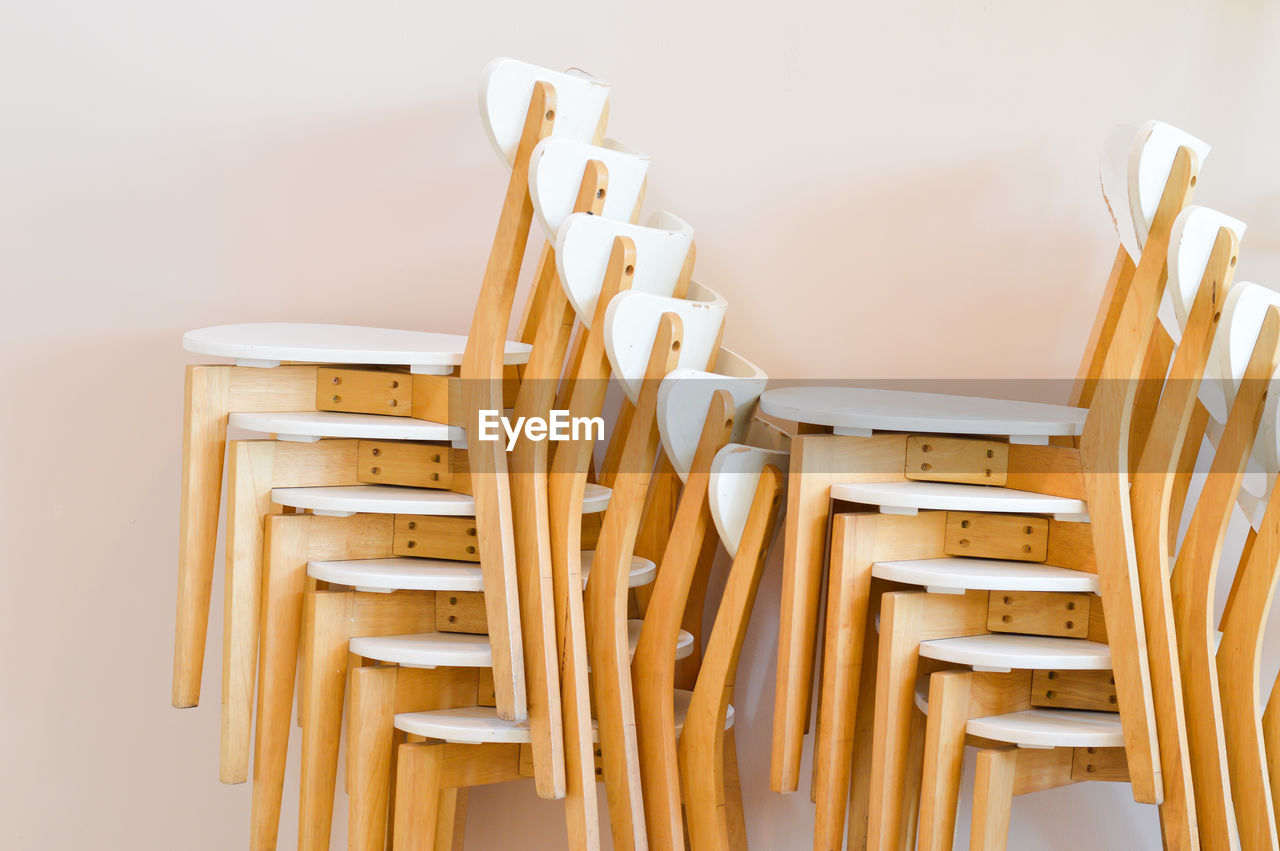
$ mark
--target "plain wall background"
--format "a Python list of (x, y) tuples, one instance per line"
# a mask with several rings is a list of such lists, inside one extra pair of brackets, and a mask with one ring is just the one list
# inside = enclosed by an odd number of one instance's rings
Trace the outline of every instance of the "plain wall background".
[[(505, 54), (556, 67), (579, 65), (615, 83), (610, 134), (653, 156), (648, 209), (669, 208), (698, 228), (699, 276), (731, 300), (726, 342), (779, 378), (1067, 378), (1073, 375), (1117, 243), (1096, 184), (1097, 153), (1112, 124), (1161, 117), (1214, 143), (1196, 199), (1250, 222), (1236, 279), (1280, 283), (1280, 173), (1275, 152), (1280, 6), (1261, 0), (1041, 4), (1010, 0), (862, 3), (670, 2), (618, 3), (119, 0), (109, 3), (10, 0), (0, 12), (0, 342), (5, 365), (1, 427), (7, 457), (0, 494), (3, 672), (0, 678), (0, 846), (36, 849), (229, 849), (245, 845), (250, 789), (216, 783), (221, 603), (215, 598), (202, 706), (183, 712), (169, 707), (185, 329), (227, 322), (294, 319), (465, 332), (506, 179), (477, 119), (477, 77), (488, 59)], [(736, 714), (750, 836), (757, 848), (807, 847), (813, 811), (806, 792), (778, 797), (767, 785), (779, 568), (774, 555), (744, 653)], [(1019, 799), (1014, 810), (1012, 848), (1159, 847), (1154, 809), (1133, 804), (1125, 785), (1087, 784)], [(559, 847), (563, 841), (561, 807), (516, 784), (472, 793), (468, 848)], [(286, 794), (281, 848), (295, 843), (296, 760)], [(335, 848), (346, 834), (340, 799)]]

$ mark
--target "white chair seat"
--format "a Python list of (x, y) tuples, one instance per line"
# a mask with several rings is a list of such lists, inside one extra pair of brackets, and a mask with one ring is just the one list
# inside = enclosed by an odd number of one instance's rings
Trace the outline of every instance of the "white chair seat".
[[(1029, 748), (1074, 747), (1123, 747), (1123, 736), (1119, 714), (1113, 713), (1081, 710), (1034, 708), (1017, 712), (968, 720), (965, 731), (969, 735)], [(929, 711), (928, 699), (929, 677), (923, 676), (917, 679), (914, 691), (915, 703), (919, 710), (927, 715)]]
[(1088, 514), (1086, 504), (1081, 500), (992, 486), (923, 481), (847, 483), (832, 485), (829, 496), (833, 499), (878, 506), (886, 513), (913, 514), (920, 510), (935, 510), (1043, 514), (1082, 519)]
[(1077, 592), (1098, 592), (1098, 580), (1095, 574), (1037, 563), (972, 558), (946, 557), (942, 558), (880, 562), (873, 565), (872, 574), (879, 579), (924, 587), (934, 593), (960, 593), (970, 590)]
[[(503, 721), (492, 707), (472, 706), (450, 709), (396, 714), (394, 727), (404, 732), (453, 743), (471, 744), (494, 743), (527, 743), (531, 741), (528, 722)], [(682, 731), (692, 696), (691, 691), (677, 689), (674, 694), (675, 724), (677, 737)], [(729, 705), (726, 715), (725, 729), (732, 729), (734, 722), (734, 707)]]
[(1087, 409), (1030, 402), (868, 388), (799, 386), (766, 391), (760, 398), (760, 408), (764, 413), (781, 419), (826, 426), (855, 433), (881, 431), (1008, 436), (1040, 440), (1050, 436), (1080, 436), (1087, 413)]
[[(317, 580), (354, 587), (359, 591), (388, 592), (396, 590), (423, 590), (477, 592), (483, 590), (482, 572), (479, 564), (428, 558), (397, 557), (393, 558), (335, 561), (313, 561), (308, 564), (308, 575)], [(656, 564), (636, 555), (632, 560), (628, 583), (632, 588), (650, 584), (656, 576)], [(582, 569), (584, 585), (591, 568), (595, 551), (582, 551)]]
[(979, 635), (922, 641), (919, 646), (919, 656), (990, 671), (1007, 671), (1016, 669), (1107, 670), (1111, 668), (1111, 650), (1106, 644), (1080, 639), (1005, 633)]
[(970, 735), (1031, 748), (1070, 747), (1120, 747), (1124, 745), (1120, 716), (1115, 713), (1080, 710), (1061, 710), (1037, 708), (1008, 714), (968, 720), (966, 731)]
[(323, 411), (307, 412), (257, 413), (232, 413), (229, 418), (229, 426), (260, 434), (275, 434), (280, 440), (301, 441), (313, 441), (322, 438), (351, 438), (384, 440), (453, 441), (463, 439), (463, 429), (445, 424), (408, 417)]
[[(304, 323), (250, 323), (208, 327), (187, 332), (183, 338), (183, 349), (198, 354), (229, 358), (268, 366), (285, 361), (309, 363), (364, 364), (434, 368), (453, 367), (461, 364), (467, 341), (466, 336), (360, 326)], [(504, 358), (506, 364), (525, 363), (528, 359), (531, 346), (507, 341)]]
[[(488, 636), (483, 634), (434, 632), (424, 634), (360, 637), (351, 639), (348, 646), (351, 653), (368, 659), (410, 667), (426, 668), (445, 667), (492, 667), (491, 649)], [(692, 654), (694, 639), (690, 633), (681, 630), (677, 644), (676, 659), (684, 658)], [(630, 648), (633, 654), (639, 638), (642, 619), (628, 620), (628, 636)]]
[[(442, 490), (381, 485), (358, 485), (354, 486), (326, 487), (277, 488), (272, 490), (272, 500), (277, 504), (334, 516), (347, 516), (358, 513), (435, 515), (440, 516), (475, 516), (474, 497)], [(596, 513), (606, 510), (611, 490), (595, 484), (588, 484), (584, 493), (583, 508), (584, 513)]]
[(492, 654), (488, 636), (462, 633), (433, 632), (421, 634), (363, 637), (352, 638), (349, 642), (350, 653), (369, 659), (411, 667), (425, 668), (446, 667), (464, 667), (487, 668), (492, 666)]

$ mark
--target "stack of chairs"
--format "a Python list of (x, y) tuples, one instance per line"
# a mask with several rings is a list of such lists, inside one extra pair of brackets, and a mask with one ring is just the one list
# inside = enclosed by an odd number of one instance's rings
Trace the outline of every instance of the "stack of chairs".
[[(182, 708), (199, 703), (225, 456), (227, 488), (220, 776), (225, 783), (253, 782), (249, 846), (276, 847), (295, 693), (301, 730), (299, 848), (328, 849), (344, 738), (350, 849), (459, 847), (469, 786), (529, 778), (540, 797), (564, 800), (570, 847), (597, 849), (602, 788), (615, 848), (745, 846), (745, 829), (732, 731), (734, 672), (783, 497), (788, 438), (753, 416), (767, 377), (755, 365), (721, 345), (727, 301), (694, 279), (694, 230), (674, 215), (659, 212), (640, 225), (649, 161), (604, 137), (610, 87), (596, 78), (500, 58), (485, 68), (480, 110), (490, 139), (511, 171), (469, 333), (464, 336), (335, 325), (253, 324), (200, 329), (183, 338), (189, 351), (235, 361), (188, 367), (173, 703)], [(717, 541), (732, 555), (727, 584), (705, 637), (701, 627)], [(536, 233), (543, 241), (514, 341), (506, 340), (528, 241)], [(564, 435), (534, 425), (512, 438), (497, 423), (565, 423)], [(226, 443), (229, 426), (264, 436)], [(621, 405), (607, 405), (610, 387), (620, 388)]]
[[(1276, 806), (1268, 770), (1280, 762), (1277, 701), (1261, 704), (1261, 639), (1280, 561), (1276, 546), (1277, 398), (1270, 385), (1277, 369), (1280, 295), (1250, 283), (1232, 283), (1244, 224), (1189, 202), (1208, 146), (1169, 125), (1118, 129), (1103, 152), (1103, 190), (1122, 241), (1073, 393), (1075, 423), (1053, 440), (1028, 441), (1012, 421), (1073, 422), (1071, 409), (1017, 410), (999, 401), (799, 388), (764, 394), (764, 412), (836, 430), (796, 438), (787, 534), (806, 535), (831, 512), (813, 778), (816, 847), (857, 848), (952, 848), (965, 747), (977, 749), (969, 848), (1005, 848), (1014, 796), (1090, 780), (1127, 782), (1136, 801), (1157, 805), (1165, 848), (1277, 848)], [(807, 659), (818, 633), (813, 541), (788, 539), (774, 739), (774, 786), (794, 790), (809, 696)], [(1227, 524), (1238, 504), (1252, 521), (1244, 552), (1227, 552)], [(1190, 483), (1205, 436), (1214, 450), (1204, 487), (1191, 505)], [(1235, 576), (1221, 621), (1215, 618), (1214, 590), (1223, 563)], [(804, 465), (805, 455), (828, 459), (816, 485)], [(964, 437), (952, 426), (959, 417), (975, 425)], [(1168, 327), (1158, 317), (1163, 300), (1171, 309)]]

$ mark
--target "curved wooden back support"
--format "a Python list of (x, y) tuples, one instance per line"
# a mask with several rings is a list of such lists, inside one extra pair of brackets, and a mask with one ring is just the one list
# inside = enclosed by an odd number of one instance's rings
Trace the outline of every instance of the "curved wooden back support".
[[(1133, 525), (1129, 497), (1129, 445), (1134, 403), (1156, 323), (1156, 312), (1165, 287), (1169, 234), (1176, 218), (1189, 199), (1199, 165), (1194, 152), (1184, 147), (1177, 152), (1144, 252), (1128, 283), (1097, 382), (1092, 389), (1089, 413), (1079, 445), (1098, 567), (1100, 589), (1108, 616), (1108, 633), (1114, 652), (1117, 691), (1135, 800), (1157, 804), (1165, 799), (1165, 784), (1161, 772), (1147, 651), (1146, 620), (1164, 621), (1167, 612), (1143, 612), (1138, 568), (1133, 545)], [(1192, 804), (1172, 798), (1168, 836), (1189, 833), (1193, 826)]]
[[(717, 613), (679, 743), (679, 757), (690, 847), (695, 851), (729, 848), (731, 835), (726, 790), (726, 716), (732, 697), (738, 661), (781, 504), (784, 478), (780, 469), (768, 464), (760, 472)], [(747, 480), (746, 473), (731, 474)]]

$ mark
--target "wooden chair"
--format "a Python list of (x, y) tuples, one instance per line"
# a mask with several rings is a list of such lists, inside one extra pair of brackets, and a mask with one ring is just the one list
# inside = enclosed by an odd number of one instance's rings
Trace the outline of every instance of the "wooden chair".
[[(501, 608), (516, 614), (515, 560), (509, 553), (495, 565), (492, 552), (506, 553), (502, 541), (485, 536), (480, 492), (487, 486), (503, 491), (496, 479), (505, 473), (479, 473), (473, 462), (469, 472), (473, 496), (445, 491), (372, 484), (334, 486), (332, 481), (308, 481), (309, 486), (271, 489), (271, 503), (298, 511), (334, 514), (368, 513), (398, 519), (404, 547), (386, 555), (423, 554), (427, 557), (464, 558), (479, 562), (485, 589), (497, 589), (484, 595), (485, 612), (491, 614), (495, 598), (510, 595)], [(307, 558), (264, 570), (255, 755), (252, 836), (265, 845), (273, 844), (277, 827), (299, 643)], [(531, 156), (530, 184), (540, 179), (545, 188), (560, 179), (579, 183), (580, 208), (589, 209), (603, 196), (605, 216), (613, 209), (631, 216), (643, 191), (644, 159), (553, 137), (541, 143), (535, 154), (550, 150), (553, 156)], [(322, 815), (332, 807), (333, 760), (323, 758), (324, 769), (308, 770), (303, 798), (310, 837), (328, 837), (329, 819)], [(311, 727), (312, 737), (303, 723), (304, 742), (336, 742), (341, 717), (332, 712), (333, 685), (313, 693), (325, 710)], [(495, 696), (500, 692), (499, 648), (507, 643), (495, 636), (492, 620), (486, 616), (486, 648), (494, 674)], [(342, 441), (325, 440), (296, 446), (292, 451), (311, 458), (332, 453)], [(481, 448), (502, 444), (472, 434), (467, 457), (472, 463)], [(588, 511), (600, 511), (608, 497), (607, 490), (597, 489), (588, 496)], [(522, 642), (520, 624), (507, 623), (501, 634)], [(545, 214), (561, 221), (572, 211), (561, 206)], [(539, 752), (540, 764), (555, 764), (559, 755)], [(299, 715), (305, 720), (311, 705), (303, 698)], [(480, 378), (467, 380), (466, 386), (490, 383)], [(571, 155), (556, 154), (563, 145), (572, 147)], [(612, 174), (628, 174), (628, 180), (610, 180)], [(331, 753), (305, 747), (308, 754)], [(496, 712), (505, 715), (499, 695)], [(524, 682), (524, 663), (521, 659), (520, 681)], [(309, 470), (330, 472), (318, 464)], [(338, 710), (342, 679), (338, 677)]]
[[(1083, 424), (1083, 413), (1047, 406), (846, 388), (786, 388), (765, 393), (760, 404), (764, 414), (800, 423), (802, 432), (794, 443), (788, 492), (771, 783), (773, 790), (786, 793), (798, 788), (802, 746), (809, 716), (826, 536), (830, 513), (830, 486), (844, 479), (860, 454), (851, 438), (869, 436), (878, 430), (1004, 436), (1014, 445), (1043, 443), (1046, 438), (1077, 437)], [(1166, 218), (1161, 234), (1155, 217), (1177, 152), (1185, 146), (1199, 159), (1208, 154), (1208, 146), (1171, 126), (1151, 121), (1139, 129), (1122, 129), (1106, 144), (1102, 174), (1104, 189), (1122, 240), (1072, 395), (1072, 405), (1088, 406), (1134, 274), (1137, 251), (1146, 240), (1166, 241), (1173, 216)], [(825, 781), (826, 762), (814, 761), (823, 790), (817, 793), (820, 846), (838, 840), (845, 805), (841, 790)], [(1158, 335), (1154, 351), (1169, 345)]]
[[(627, 443), (635, 441), (635, 433), (649, 431), (658, 380), (684, 356), (707, 361), (723, 316), (723, 301), (685, 302), (668, 298), (660, 299), (663, 307), (671, 308), (658, 317), (658, 327), (649, 324), (646, 300), (659, 298), (642, 292), (629, 293), (634, 304), (615, 312), (612, 305), (624, 294), (615, 295), (606, 305), (602, 296), (584, 354), (574, 392), (581, 393), (594, 382), (584, 381), (584, 374), (603, 348), (622, 353), (619, 368), (634, 368), (636, 363), (627, 358), (636, 345), (643, 346), (647, 340), (654, 353), (640, 367), (649, 378), (637, 400), (636, 416), (631, 419)], [(442, 755), (448, 743), (476, 745), (491, 753), (499, 745), (521, 745), (529, 739), (528, 724), (500, 722), (488, 717), (477, 722), (477, 712), (464, 710), (452, 712), (407, 712), (395, 717), (395, 727), (409, 734), (443, 741), (431, 752)], [(398, 792), (394, 833), (396, 847), (432, 847), (434, 823), (415, 823), (405, 814), (410, 808), (421, 817), (435, 807), (407, 802)], [(442, 759), (405, 756), (402, 750), (399, 787), (403, 788), (407, 773), (418, 778), (412, 781), (415, 788), (422, 784), (431, 789), (467, 784), (453, 778)], [(611, 563), (602, 557), (605, 529), (632, 515), (643, 506), (643, 493), (615, 487), (587, 584)], [(569, 813), (571, 846), (597, 847), (598, 840), (582, 821), (587, 812), (595, 820), (594, 808), (578, 814)], [(587, 782), (569, 772), (570, 789), (576, 782), (594, 787), (594, 754), (588, 750), (592, 774)], [(487, 782), (519, 776), (518, 765), (506, 759), (510, 773), (500, 779), (493, 775)], [(628, 644), (638, 638), (638, 628), (627, 629)], [(353, 823), (369, 823), (370, 816), (353, 814)], [(590, 704), (574, 709), (590, 720)], [(616, 276), (611, 286), (607, 281), (604, 292), (617, 291), (619, 281)], [(566, 751), (570, 754), (576, 743), (566, 734)], [(356, 703), (365, 703), (353, 699), (353, 724), (358, 723)], [(390, 742), (386, 734), (377, 744), (381, 748)], [(581, 583), (580, 570), (576, 566), (572, 576)], [(594, 804), (593, 797), (582, 796), (578, 799)], [(699, 287), (694, 294), (710, 294)], [(600, 338), (612, 338), (607, 347)], [(359, 747), (353, 730), (353, 748)], [(593, 737), (587, 732), (588, 749)], [(633, 335), (638, 343), (624, 339)], [(626, 473), (620, 470), (615, 482)], [(354, 777), (353, 786), (362, 784)], [(467, 763), (481, 757), (468, 757)]]
[[(344, 326), (270, 323), (200, 329), (184, 336), (184, 347), (195, 353), (235, 359), (235, 365), (189, 366), (187, 378), (173, 702), (179, 708), (198, 704), (206, 634), (227, 425), (309, 439), (325, 437), (421, 439), (444, 440), (447, 431), (418, 419), (462, 424), (461, 410), (448, 411), (449, 388), (458, 386), (454, 370), (465, 358), (468, 337)], [(487, 272), (488, 292), (514, 288), (529, 226), (528, 169), (534, 146), (543, 135), (586, 140), (601, 138), (607, 111), (608, 86), (578, 73), (560, 74), (512, 60), (496, 60), (486, 68), (480, 94), (487, 133), (513, 170)], [(232, 716), (224, 718), (221, 775), (224, 782), (242, 782), (247, 772), (248, 708), (252, 701), (252, 621), (256, 614), (257, 576), (236, 577), (229, 565), (224, 696)], [(497, 685), (504, 714), (523, 714), (516, 630), (499, 652), (502, 684)], [(504, 343), (505, 327), (485, 326), (498, 336), (470, 343), (496, 352), (498, 361), (514, 365), (527, 358), (528, 346)], [(372, 364), (393, 370), (330, 369), (321, 364)], [(408, 414), (394, 425), (376, 421), (364, 413)], [(510, 624), (513, 615), (494, 610), (494, 620)]]
[[(302, 664), (304, 673), (301, 704), (305, 714), (303, 737), (304, 783), (301, 796), (300, 821), (316, 842), (327, 842), (333, 796), (348, 638), (362, 638), (363, 656), (378, 661), (405, 661), (389, 643), (371, 641), (382, 634), (349, 614), (351, 593), (311, 592), (317, 614), (314, 619), (304, 618)], [(522, 568), (521, 593), (530, 676), (532, 753), (541, 796), (550, 798), (564, 795), (563, 753), (559, 741), (558, 666), (544, 655), (555, 643), (553, 620), (538, 614), (551, 605), (549, 589), (539, 588), (538, 548), (529, 555), (521, 553)], [(586, 251), (598, 256), (598, 242), (608, 247), (621, 240), (628, 243), (633, 270), (645, 269), (641, 284), (650, 290), (672, 292), (684, 275), (684, 256), (677, 248), (690, 249), (692, 230), (668, 214), (662, 221), (679, 227), (675, 230), (645, 228), (580, 214), (567, 220), (561, 230), (575, 230), (580, 223), (591, 222), (594, 238), (565, 244), (557, 255), (572, 263), (564, 280), (595, 305), (586, 280), (593, 277), (597, 291), (607, 277), (607, 260), (593, 265), (577, 256)], [(551, 393), (563, 363), (572, 313), (565, 313), (566, 297), (563, 293), (544, 295), (547, 320), (539, 330), (516, 404), (516, 416), (548, 416)], [(309, 567), (311, 576), (366, 590), (390, 591), (422, 587), (421, 570), (380, 563), (350, 565), (331, 563)], [(527, 450), (546, 443), (522, 441), (512, 453), (513, 493), (522, 498), (520, 506), (546, 509), (545, 476), (540, 494), (534, 475), (541, 461)], [(447, 617), (438, 617), (438, 631), (481, 633), (467, 637), (482, 664), (489, 665), (486, 624), (453, 607)], [(417, 546), (400, 552), (420, 552), (441, 547), (449, 536), (438, 519), (419, 517), (411, 521), (425, 528), (403, 541)], [(415, 641), (414, 664), (451, 664), (447, 657), (459, 639), (450, 637), (446, 646), (439, 647), (442, 635), (430, 641)], [(546, 519), (531, 511), (516, 514), (517, 540), (523, 541), (546, 527)], [(468, 589), (454, 585), (436, 590), (470, 593), (449, 596), (454, 605), (478, 602), (479, 575)], [(454, 539), (454, 546), (436, 554), (464, 558), (475, 554), (475, 538)], [(632, 585), (652, 576), (653, 563), (634, 558), (630, 566)], [(605, 489), (591, 484), (585, 492), (587, 509), (602, 510)], [(590, 540), (584, 539), (584, 546), (594, 546), (597, 523)], [(441, 661), (429, 662), (437, 652), (446, 654)], [(584, 551), (588, 565), (595, 555)], [(320, 606), (333, 615), (322, 616)], [(542, 634), (535, 642), (529, 633)], [(372, 610), (377, 600), (364, 604)], [(474, 534), (474, 523), (465, 531)]]
[[(351, 439), (233, 441), (229, 462), (227, 590), (229, 597), (224, 628), (223, 765), (247, 766), (259, 629), (258, 602), (262, 571), (262, 517), (273, 510), (272, 488), (358, 486), (375, 483), (442, 489), (465, 495), (471, 494), (471, 476), (461, 427), (391, 416), (323, 414), (327, 417), (361, 417)], [(613, 228), (622, 224), (602, 216), (609, 164), (616, 169), (630, 165), (631, 160), (606, 151), (608, 161), (579, 159), (581, 204), (593, 213), (572, 215)], [(692, 229), (670, 214), (657, 214), (666, 229), (638, 228), (638, 232), (652, 235), (644, 250), (652, 256), (647, 268), (671, 270), (673, 246), (691, 250)], [(546, 342), (532, 351), (524, 374), (538, 390), (550, 385), (549, 370), (559, 371), (564, 355), (564, 342), (545, 336)], [(556, 307), (565, 300), (563, 294), (548, 300), (545, 290), (559, 290), (556, 253), (549, 249), (542, 260), (534, 296), (541, 307)], [(535, 667), (529, 686), (531, 703), (542, 707), (545, 695), (559, 690)], [(316, 414), (262, 414), (268, 429), (297, 421), (291, 428), (305, 429)], [(545, 415), (550, 404), (528, 393), (516, 416)], [(561, 312), (536, 310), (537, 321), (561, 328)], [(562, 761), (558, 750), (537, 749), (541, 776), (548, 760)], [(637, 194), (634, 180), (625, 182), (615, 195), (624, 199)], [(547, 726), (543, 719), (557, 714), (534, 708), (536, 729)], [(427, 437), (450, 439), (454, 444), (404, 442)], [(524, 449), (512, 454), (517, 469), (527, 466)], [(576, 280), (589, 273), (592, 264), (583, 262), (573, 272)], [(515, 494), (524, 495), (525, 477), (514, 478)], [(338, 431), (328, 418), (320, 422), (329, 431)], [(618, 208), (630, 215), (633, 208), (624, 201)], [(591, 155), (589, 150), (574, 149), (579, 157)], [(465, 549), (446, 550), (467, 556)], [(538, 636), (525, 633), (526, 643)]]
[[(919, 832), (922, 849), (951, 846), (960, 764), (967, 732), (990, 741), (1018, 743), (1025, 747), (1065, 747), (1059, 754), (1035, 754), (1015, 776), (1018, 791), (1031, 791), (1089, 778), (1125, 780), (1124, 731), (1119, 718), (1111, 649), (1104, 644), (1067, 638), (1032, 638), (1025, 634), (1071, 617), (1071, 594), (1043, 595), (1039, 616), (1006, 584), (993, 587), (984, 632), (996, 623), (995, 615), (1004, 610), (1017, 635), (992, 634), (927, 641), (919, 652), (949, 664), (979, 663), (980, 670), (935, 672), (927, 699)], [(1217, 221), (1201, 219), (1201, 230), (1170, 249), (1170, 266), (1178, 262), (1178, 253), (1213, 246), (1210, 255), (1199, 251), (1200, 286), (1137, 467), (1132, 488), (1132, 535), (1144, 609), (1169, 611), (1170, 606), (1150, 603), (1168, 597), (1167, 567), (1170, 517), (1181, 510), (1173, 487), (1204, 368), (1223, 314), (1233, 335), (1250, 332), (1259, 342), (1258, 357), (1265, 361), (1275, 344), (1257, 336), (1261, 311), (1249, 318), (1222, 312), (1239, 241), (1235, 233)], [(1204, 794), (1213, 781), (1202, 781), (1194, 746), (1189, 750), (1181, 700), (1186, 670), (1167, 654), (1178, 646), (1152, 639), (1156, 624), (1148, 624), (1146, 645), (1157, 695), (1154, 705), (1166, 795), (1161, 821), (1171, 846), (1192, 846), (1219, 832), (1229, 815), (1209, 802)], [(1206, 538), (1210, 514), (1224, 515), (1221, 499), (1201, 499), (1191, 523), (1197, 538)], [(1242, 398), (1229, 428), (1236, 441), (1258, 399)], [(1119, 522), (1110, 514), (1095, 513), (1092, 522), (1097, 539)], [(990, 842), (991, 821), (977, 817), (974, 836)], [(1105, 623), (1092, 626), (1093, 638), (1105, 640)], [(1185, 801), (1180, 805), (1170, 790), (1182, 790)], [(888, 597), (917, 596), (896, 591)], [(1225, 504), (1227, 515), (1234, 498), (1231, 494)], [(1165, 615), (1165, 630), (1176, 620)], [(1219, 453), (1219, 464), (1232, 453)]]
[(785, 453), (730, 443), (718, 453), (712, 465), (709, 492), (710, 512), (721, 540), (733, 559), (679, 738), (678, 760), (689, 847), (696, 850), (747, 848), (746, 827), (737, 772), (736, 742), (732, 734), (732, 701), (737, 664), (775, 528), (783, 493)]
[[(762, 398), (762, 410), (777, 417), (813, 422), (817, 416), (834, 425), (837, 435), (801, 435), (793, 452), (789, 493), (787, 553), (793, 554), (791, 530), (805, 529), (799, 548), (811, 553), (830, 498), (882, 505), (882, 511), (910, 512), (933, 508), (1078, 516), (1085, 512), (1078, 457), (1065, 447), (1043, 446), (1051, 436), (1079, 434), (1087, 424), (1087, 409), (886, 391), (800, 388), (767, 392)], [(903, 787), (888, 778), (877, 787), (870, 816), (861, 807), (872, 791), (862, 787), (850, 800), (850, 772), (855, 748), (870, 742), (854, 742), (859, 693), (893, 711), (894, 726), (885, 738), (875, 736), (876, 766), (896, 777), (904, 774), (914, 675), (893, 673), (893, 697), (864, 691), (874, 682), (862, 661), (871, 651), (863, 646), (871, 634), (866, 612), (875, 610), (881, 588), (872, 586), (872, 564), (881, 560), (982, 554), (959, 550), (959, 534), (947, 547), (945, 515), (932, 514), (929, 521), (893, 518), (859, 521), (857, 543), (832, 548), (850, 560), (828, 584), (826, 652), (820, 691), (814, 786), (817, 807), (815, 847), (832, 848), (842, 844), (847, 800), (856, 806), (849, 832), (860, 839), (866, 817), (872, 844), (893, 842), (903, 835)], [(1196, 179), (1197, 159), (1192, 147), (1168, 142), (1195, 142), (1164, 124), (1159, 132), (1136, 134), (1133, 175), (1164, 175), (1161, 213), (1145, 236), (1144, 262), (1135, 267), (1121, 248), (1075, 391), (1076, 399), (1092, 401), (1104, 361), (1120, 339), (1137, 338), (1146, 374), (1163, 375), (1171, 351), (1144, 316), (1120, 325), (1124, 308), (1144, 309), (1150, 297), (1153, 311), (1165, 283), (1166, 248), (1173, 225)], [(788, 635), (800, 636), (802, 624), (790, 604), (799, 602), (784, 573), (781, 654), (788, 655)], [(775, 718), (775, 780), (787, 738), (778, 715), (796, 681), (785, 675), (779, 682)], [(1033, 538), (1082, 538), (1078, 530), (1061, 521), (1032, 522)], [(1016, 493), (994, 502), (988, 483), (1016, 491), (1034, 490), (1056, 481), (1066, 498)], [(901, 542), (920, 534), (896, 531), (896, 523), (939, 524), (917, 541)], [(948, 435), (1009, 435), (1008, 442), (970, 441)], [(966, 483), (982, 501), (972, 504), (951, 488)], [(1154, 778), (1134, 787), (1156, 798)], [(1143, 402), (1160, 392), (1159, 382), (1143, 388)], [(895, 505), (896, 491), (915, 495), (909, 504)], [(1135, 671), (1137, 681), (1135, 693), (1143, 693), (1146, 673)], [(901, 652), (915, 658), (915, 644), (908, 641)], [(908, 435), (872, 434), (876, 430), (913, 432)], [(1145, 422), (1152, 412), (1144, 407), (1137, 416)], [(1148, 703), (1141, 698), (1130, 703), (1140, 710)], [(1151, 767), (1150, 755), (1135, 758)], [(1114, 208), (1117, 191), (1107, 190)], [(1117, 328), (1138, 329), (1122, 336)]]
[[(677, 848), (684, 840), (673, 697), (676, 686), (676, 644), (691, 601), (691, 589), (703, 573), (699, 570), (708, 541), (714, 547), (715, 539), (706, 535), (713, 522), (708, 500), (712, 464), (718, 453), (732, 438), (745, 436), (755, 404), (767, 378), (755, 366), (722, 349), (715, 374), (696, 370), (675, 370), (659, 386), (657, 405), (659, 430), (665, 454), (684, 485), (661, 556), (659, 579), (653, 586), (632, 666), (636, 724), (647, 835), (651, 848)], [(702, 620), (701, 596), (696, 599), (696, 619)]]

